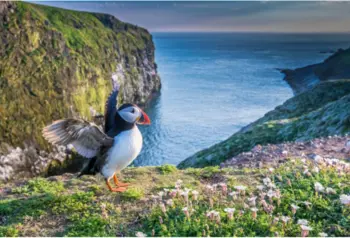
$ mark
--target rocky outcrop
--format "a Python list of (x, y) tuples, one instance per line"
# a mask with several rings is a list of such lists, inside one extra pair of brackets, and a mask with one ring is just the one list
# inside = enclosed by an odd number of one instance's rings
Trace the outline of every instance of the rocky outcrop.
[(196, 167), (202, 167), (210, 165), (218, 165), (222, 162), (244, 152), (251, 150), (254, 146), (259, 145), (276, 144), (291, 141), (305, 141), (319, 137), (325, 137), (331, 135), (342, 135), (350, 132), (350, 80), (340, 80), (336, 81), (325, 81), (320, 83), (310, 90), (299, 94), (288, 100), (284, 104), (269, 112), (263, 117), (244, 128), (239, 131), (226, 140), (199, 152), (181, 162), (178, 166), (179, 168)]
[(331, 160), (336, 158), (345, 161), (350, 161), (350, 136), (346, 136), (331, 136), (323, 138), (319, 138), (304, 142), (292, 142), (277, 144), (275, 145), (271, 144), (263, 146), (258, 145), (248, 152), (244, 152), (222, 163), (220, 167), (247, 168), (276, 168), (279, 164), (287, 162), (291, 158), (298, 158), (315, 160), (323, 158)]
[(286, 75), (285, 76), (284, 80), (290, 85), (296, 95), (310, 89), (319, 83), (324, 81), (333, 80), (350, 79), (350, 49), (342, 50), (344, 49), (339, 49), (338, 51), (326, 59), (324, 62), (300, 68), (294, 70), (286, 69), (279, 70)]
[(131, 102), (144, 105), (161, 86), (154, 58), (154, 45), (151, 36), (147, 30), (121, 21), (110, 15), (72, 11), (22, 2), (0, 2), (0, 37), (1, 41), (0, 48), (0, 155), (5, 156), (5, 151), (34, 150), (39, 156), (42, 150), (53, 150), (41, 136), (41, 129), (48, 123), (59, 118), (75, 116), (91, 119), (91, 111), (103, 113), (105, 101), (112, 88), (111, 76), (115, 74), (115, 79), (121, 86), (121, 92), (118, 98), (119, 102)]

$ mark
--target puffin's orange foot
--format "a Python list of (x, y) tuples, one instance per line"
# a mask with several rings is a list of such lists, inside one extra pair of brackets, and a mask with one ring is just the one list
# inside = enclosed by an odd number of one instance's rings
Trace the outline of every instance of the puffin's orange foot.
[(116, 186), (121, 187), (126, 187), (130, 185), (130, 183), (124, 183), (120, 182), (116, 184)]
[(124, 192), (128, 189), (125, 187), (120, 187), (116, 188), (112, 188), (112, 190), (110, 191), (115, 192)]
[(116, 175), (114, 174), (113, 178), (114, 182), (117, 187), (126, 187), (130, 185), (129, 183), (125, 183), (119, 182), (119, 181)]
[(121, 187), (113, 188), (109, 182), (109, 179), (106, 179), (106, 184), (110, 191), (113, 192), (124, 192), (128, 189), (124, 187)]

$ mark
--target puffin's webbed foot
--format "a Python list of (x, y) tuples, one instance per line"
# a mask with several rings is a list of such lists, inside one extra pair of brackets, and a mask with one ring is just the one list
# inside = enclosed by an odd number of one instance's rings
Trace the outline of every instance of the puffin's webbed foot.
[(107, 180), (106, 178), (106, 183), (108, 187), (111, 192), (122, 192), (126, 191), (127, 188), (123, 187), (119, 187), (115, 188), (112, 187), (109, 181), (110, 178), (108, 178)]
[(115, 173), (113, 177), (115, 185), (118, 187), (126, 187), (130, 185), (129, 183), (123, 183), (119, 181)]

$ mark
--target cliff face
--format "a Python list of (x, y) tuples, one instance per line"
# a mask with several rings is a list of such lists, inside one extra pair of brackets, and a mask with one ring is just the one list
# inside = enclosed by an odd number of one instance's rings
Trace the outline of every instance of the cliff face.
[(151, 36), (146, 30), (120, 21), (110, 15), (79, 12), (19, 2), (14, 3), (1, 3), (1, 15), (0, 22), (2, 26), (0, 34), (2, 44), (0, 44), (0, 110), (2, 119), (0, 123), (0, 141), (15, 145), (20, 145), (24, 142), (35, 142), (40, 145), (46, 145), (40, 134), (40, 130), (47, 122), (76, 113), (85, 117), (90, 117), (90, 107), (103, 114), (104, 103), (111, 89), (112, 85), (110, 78), (113, 73), (117, 75), (117, 79), (121, 85), (120, 101), (144, 104), (154, 92), (160, 89), (160, 81), (154, 61), (154, 47)]
[(239, 154), (250, 150), (257, 145), (276, 144), (287, 141), (304, 141), (319, 137), (323, 137), (331, 135), (341, 135), (350, 132), (350, 80), (339, 80), (335, 81), (327, 81), (320, 83), (311, 90), (301, 93), (285, 102), (284, 104), (269, 112), (265, 116), (242, 129), (226, 140), (197, 153), (183, 161), (178, 166), (179, 168), (194, 167), (202, 167), (210, 165), (218, 165), (222, 162)]
[(346, 79), (350, 78), (350, 49), (343, 50), (341, 49), (334, 54), (327, 58), (324, 62), (300, 68), (294, 70), (286, 69), (280, 71), (285, 74), (284, 80), (286, 80), (293, 90), (295, 94), (298, 94), (305, 91), (310, 89), (319, 83), (324, 81), (331, 80), (335, 80)]
[(41, 130), (47, 123), (63, 117), (76, 116), (91, 118), (91, 111), (103, 113), (105, 101), (112, 88), (111, 75), (116, 75), (116, 80), (121, 84), (120, 102), (131, 102), (139, 104), (145, 104), (152, 94), (160, 89), (160, 81), (154, 60), (154, 47), (151, 36), (146, 29), (122, 22), (110, 15), (80, 12), (20, 2), (0, 2), (0, 41), (0, 155), (9, 152), (9, 146), (33, 146), (36, 150), (48, 149), (49, 145), (44, 140), (41, 135)]

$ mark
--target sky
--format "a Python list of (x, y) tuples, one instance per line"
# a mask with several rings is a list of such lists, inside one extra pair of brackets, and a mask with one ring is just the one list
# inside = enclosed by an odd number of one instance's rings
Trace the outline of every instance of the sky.
[(334, 1), (320, 2), (281, 2), (261, 1), (245, 2), (241, 1), (233, 2), (188, 2), (174, 1), (158, 2), (144, 1), (134, 2), (130, 1), (120, 2), (101, 2), (81, 2), (52, 1), (48, 2), (36, 2), (36, 3), (83, 11), (107, 13), (111, 14), (121, 20), (147, 28), (150, 32), (350, 32), (350, 2), (338, 2)]

